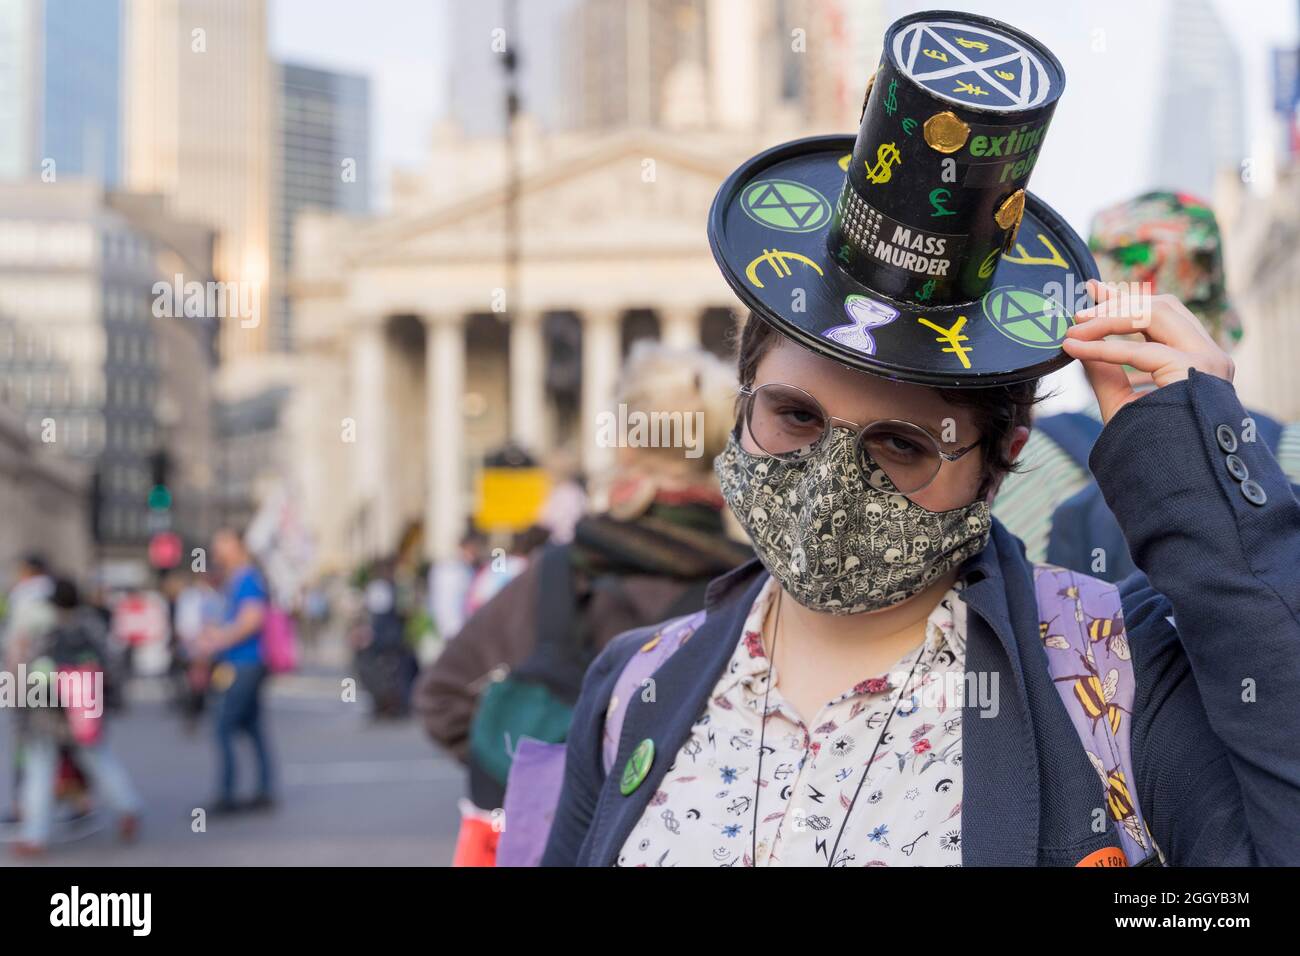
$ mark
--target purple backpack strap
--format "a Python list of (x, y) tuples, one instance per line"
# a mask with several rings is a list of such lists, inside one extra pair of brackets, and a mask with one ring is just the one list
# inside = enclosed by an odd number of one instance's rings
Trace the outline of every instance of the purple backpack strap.
[(1130, 745), (1132, 714), (1136, 686), (1119, 591), (1114, 585), (1064, 568), (1041, 564), (1034, 566), (1035, 587), (1040, 625), (1040, 634), (1051, 675), (1066, 710), (1102, 786), (1108, 812), (1116, 822), (1121, 846), (1130, 866), (1148, 859), (1154, 853), (1163, 862), (1163, 856), (1154, 842), (1139, 806)]
[[(566, 744), (546, 743), (525, 737), (517, 743), (508, 776), (504, 803), (505, 823), (497, 846), (496, 865), (506, 867), (540, 865), (559, 802), (564, 776)], [(631, 696), (641, 690), (643, 682), (697, 629), (705, 615), (701, 612), (667, 622), (629, 659), (616, 681), (606, 713), (602, 752), (604, 769), (607, 774), (616, 755), (624, 718)]]
[(604, 772), (608, 775), (617, 755), (624, 719), (632, 696), (644, 690), (643, 684), (698, 628), (704, 619), (706, 613), (702, 610), (687, 616), (669, 621), (628, 660), (616, 681), (605, 715), (602, 751)]
[(504, 804), (506, 826), (502, 830), (497, 846), (496, 865), (504, 867), (534, 867), (540, 865), (559, 801), (564, 775), (566, 749), (563, 743), (547, 743), (523, 736), (518, 742), (508, 775)]

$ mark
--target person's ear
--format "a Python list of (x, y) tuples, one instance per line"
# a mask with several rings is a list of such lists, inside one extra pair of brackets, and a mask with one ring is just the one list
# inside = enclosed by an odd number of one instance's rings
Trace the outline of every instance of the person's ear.
[(1008, 457), (1013, 463), (1017, 460), (1027, 443), (1030, 432), (1029, 428), (1025, 426), (1017, 426), (1011, 434), (1008, 446)]
[[(1017, 461), (1027, 442), (1030, 432), (1029, 428), (1022, 426), (1017, 426), (1009, 436), (1007, 448), (1009, 460), (1013, 462)], [(996, 478), (990, 485), (986, 498), (987, 502), (992, 502), (1005, 476), (1005, 472)]]

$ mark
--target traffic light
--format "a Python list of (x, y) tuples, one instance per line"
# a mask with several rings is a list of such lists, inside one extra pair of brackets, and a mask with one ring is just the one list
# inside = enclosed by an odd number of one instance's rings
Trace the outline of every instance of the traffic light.
[(172, 522), (171, 512), (173, 505), (173, 498), (168, 482), (171, 461), (168, 453), (162, 448), (149, 455), (151, 486), (147, 499), (149, 531), (157, 533), (170, 530)]

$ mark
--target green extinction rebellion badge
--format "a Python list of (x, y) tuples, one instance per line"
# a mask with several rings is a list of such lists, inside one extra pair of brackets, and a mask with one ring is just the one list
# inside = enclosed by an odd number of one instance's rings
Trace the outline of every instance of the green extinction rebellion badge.
[(648, 774), (654, 758), (654, 744), (652, 740), (647, 738), (640, 742), (633, 752), (625, 765), (620, 782), (620, 792), (625, 796), (629, 795), (637, 789)]

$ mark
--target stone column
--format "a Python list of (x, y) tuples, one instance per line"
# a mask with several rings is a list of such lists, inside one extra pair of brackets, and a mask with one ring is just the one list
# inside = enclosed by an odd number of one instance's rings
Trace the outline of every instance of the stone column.
[(425, 316), (426, 338), (426, 444), (428, 483), (425, 500), (425, 552), (430, 561), (443, 561), (453, 557), (465, 526), (465, 496), (461, 480), (465, 455), (463, 405), (465, 378), (464, 316), (452, 314)]
[(614, 400), (621, 359), (620, 344), (620, 324), (623, 310), (611, 308), (583, 312), (580, 317), (582, 321), (582, 393), (579, 437), (583, 468), (590, 475), (602, 470), (613, 463), (615, 449), (597, 446), (597, 429), (600, 413), (604, 411), (616, 412)]
[(700, 327), (702, 315), (701, 310), (695, 306), (659, 308), (658, 313), (660, 328), (660, 341), (666, 346), (684, 349), (698, 347), (700, 343)]
[(349, 353), (351, 393), (347, 417), (353, 418), (352, 470), (354, 489), (354, 513), (365, 513), (360, 528), (360, 558), (375, 557), (393, 546), (391, 518), (395, 490), (383, 483), (390, 474), (388, 433), (389, 429), (387, 393), (388, 361), (384, 319), (364, 318), (351, 337)]
[(543, 314), (536, 310), (525, 310), (511, 315), (509, 330), (509, 367), (510, 435), (515, 442), (540, 457), (549, 449), (549, 436), (546, 432), (547, 424), (545, 382), (546, 355), (543, 328)]

